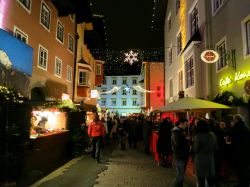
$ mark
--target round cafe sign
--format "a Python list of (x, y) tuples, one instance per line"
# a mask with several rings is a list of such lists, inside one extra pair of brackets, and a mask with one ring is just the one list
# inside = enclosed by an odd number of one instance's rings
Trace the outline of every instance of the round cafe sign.
[(219, 55), (216, 51), (212, 50), (206, 50), (202, 52), (201, 55), (201, 59), (206, 63), (214, 63), (219, 59)]

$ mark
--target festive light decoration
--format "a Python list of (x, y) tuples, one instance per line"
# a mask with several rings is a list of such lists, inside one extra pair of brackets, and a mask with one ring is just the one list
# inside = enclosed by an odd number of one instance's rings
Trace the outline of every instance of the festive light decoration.
[(133, 63), (138, 61), (137, 57), (138, 53), (134, 53), (132, 50), (128, 53), (125, 53), (126, 58), (125, 59), (124, 61), (127, 62), (129, 62), (130, 65), (134, 64)]
[[(129, 87), (131, 86), (127, 86), (123, 89), (128, 93), (129, 93), (131, 89), (134, 89), (140, 92), (147, 93), (151, 93), (156, 91), (153, 91), (147, 90), (138, 85), (136, 86)], [(122, 87), (114, 86), (113, 88), (105, 92), (99, 92), (99, 94), (111, 94), (120, 90), (121, 88)]]
[(4, 86), (0, 86), (0, 102), (3, 103), (23, 103), (25, 99), (21, 94), (12, 89), (8, 88)]

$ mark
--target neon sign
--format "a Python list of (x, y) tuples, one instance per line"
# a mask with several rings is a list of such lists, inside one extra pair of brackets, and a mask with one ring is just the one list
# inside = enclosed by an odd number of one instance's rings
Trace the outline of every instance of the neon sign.
[(233, 82), (234, 81), (236, 82), (247, 78), (250, 77), (250, 71), (246, 72), (248, 73), (243, 73), (239, 71), (237, 72), (236, 72), (234, 76), (234, 80), (233, 80), (228, 76), (220, 79), (219, 84), (221, 87), (227, 86)]

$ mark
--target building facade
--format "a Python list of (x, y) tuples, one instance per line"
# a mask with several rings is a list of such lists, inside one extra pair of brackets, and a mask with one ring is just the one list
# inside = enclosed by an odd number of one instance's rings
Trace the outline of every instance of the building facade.
[(98, 103), (101, 108), (104, 109), (108, 109), (109, 113), (114, 113), (121, 116), (122, 115), (128, 115), (134, 113), (139, 113), (141, 112), (141, 108), (145, 106), (144, 99), (145, 92), (138, 91), (140, 90), (135, 86), (139, 86), (141, 84), (139, 83), (143, 78), (143, 77), (139, 75), (128, 75), (126, 76), (105, 76), (105, 80), (103, 84), (98, 88), (100, 94), (100, 98), (98, 99)]
[[(75, 48), (76, 22), (74, 16), (70, 16), (58, 17), (58, 10), (51, 1), (38, 0), (34, 1), (20, 1), (22, 0), (12, 1), (8, 0), (6, 1), (1, 1), (0, 4), (1, 9), (0, 14), (0, 28), (9, 33), (33, 49), (32, 63), (31, 72), (28, 76), (29, 81), (26, 95), (33, 100), (48, 100), (61, 99), (62, 93), (68, 94), (72, 99), (73, 93), (73, 87)], [(13, 46), (11, 47), (14, 49), (19, 46)], [(24, 51), (23, 56), (28, 55)]]

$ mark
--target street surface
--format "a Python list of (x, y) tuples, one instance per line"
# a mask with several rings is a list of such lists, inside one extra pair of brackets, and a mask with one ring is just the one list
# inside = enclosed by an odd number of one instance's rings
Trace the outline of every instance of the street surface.
[[(165, 168), (158, 165), (151, 155), (148, 155), (144, 153), (142, 148), (132, 149), (120, 150), (119, 146), (114, 145), (104, 149), (101, 158), (101, 163), (96, 163), (96, 161), (92, 159), (90, 155), (85, 155), (79, 158), (74, 159), (65, 165), (49, 175), (32, 185), (32, 187), (102, 187), (171, 187), (171, 185), (175, 176), (175, 171), (174, 167)], [(191, 173), (190, 169), (187, 169), (184, 187), (195, 187), (195, 179)], [(232, 184), (222, 184), (221, 187), (232, 187)]]

